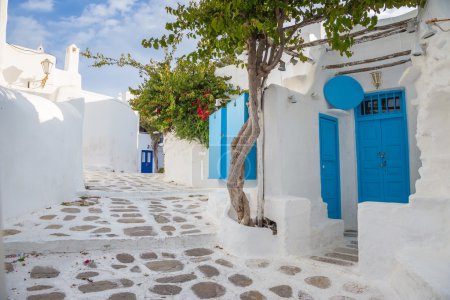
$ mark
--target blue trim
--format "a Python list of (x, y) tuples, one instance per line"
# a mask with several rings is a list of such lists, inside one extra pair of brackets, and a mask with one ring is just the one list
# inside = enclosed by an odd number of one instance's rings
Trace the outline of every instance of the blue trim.
[[(409, 196), (410, 194), (410, 187), (411, 183), (410, 172), (409, 147), (407, 113), (406, 105), (405, 88), (400, 88), (398, 89), (386, 90), (367, 93), (364, 95), (364, 99), (362, 103), (354, 109), (355, 127), (355, 139), (357, 159), (357, 172), (358, 194), (358, 203), (362, 202), (361, 196), (362, 194), (360, 181), (361, 177), (361, 166), (360, 162), (361, 160), (359, 136), (359, 124), (364, 121), (379, 120), (397, 118), (403, 118), (403, 136), (405, 149), (404, 158), (404, 162), (406, 175), (406, 191)], [(401, 95), (400, 111), (391, 113), (378, 113), (374, 115), (361, 115), (360, 110), (360, 106), (364, 104), (365, 97), (369, 97), (388, 94), (390, 93), (400, 93)], [(382, 104), (379, 100), (378, 103), (378, 111), (380, 111)]]
[[(320, 123), (321, 119), (335, 123), (336, 127), (335, 134), (336, 142), (335, 146), (336, 160), (336, 180), (337, 190), (336, 192), (338, 209), (335, 212), (328, 210), (328, 218), (341, 219), (342, 214), (341, 212), (342, 208), (341, 203), (341, 192), (340, 171), (341, 167), (340, 167), (339, 134), (339, 123), (337, 118), (327, 115), (319, 113), (319, 137), (320, 159), (321, 185), (321, 192), (323, 187), (322, 168), (322, 160), (323, 146), (321, 140), (322, 133), (320, 129)], [(322, 198), (324, 201), (323, 195)]]

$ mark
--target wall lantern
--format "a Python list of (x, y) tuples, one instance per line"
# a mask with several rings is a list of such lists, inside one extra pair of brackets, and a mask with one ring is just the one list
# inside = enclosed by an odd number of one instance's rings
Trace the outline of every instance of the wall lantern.
[(291, 60), (290, 58), (290, 63), (295, 66), (298, 62), (299, 61), (292, 56)]
[(215, 99), (215, 105), (216, 107), (220, 107), (222, 103), (222, 99), (218, 98), (219, 99)]
[(285, 62), (282, 60), (280, 60), (278, 70), (281, 71), (286, 71), (286, 69)]
[(41, 81), (41, 87), (43, 88), (45, 85), (48, 79), (49, 74), (50, 74), (53, 63), (47, 58), (41, 62), (42, 69), (45, 75), (45, 76)]
[(371, 73), (370, 74), (372, 78), (372, 82), (373, 86), (377, 89), (381, 86), (382, 82), (382, 73), (380, 71), (376, 71)]
[(422, 39), (427, 39), (433, 36), (437, 33), (437, 30), (431, 27), (430, 23), (427, 23), (424, 28), (424, 34), (422, 35)]

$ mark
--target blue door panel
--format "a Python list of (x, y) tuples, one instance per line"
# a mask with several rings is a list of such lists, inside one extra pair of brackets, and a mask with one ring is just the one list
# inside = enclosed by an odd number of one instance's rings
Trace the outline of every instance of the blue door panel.
[(394, 91), (392, 92), (383, 92), (367, 95), (361, 106), (355, 110), (357, 146), (358, 170), (359, 202), (370, 201), (388, 202), (407, 203), (409, 194), (409, 165), (405, 107), (403, 91)]
[(153, 171), (153, 151), (149, 150), (142, 150), (141, 155), (141, 173), (152, 173)]
[(328, 218), (339, 219), (341, 218), (340, 187), (340, 180), (339, 175), (340, 171), (339, 162), (339, 149), (338, 128), (337, 119), (325, 115), (319, 114), (319, 129), (320, 151), (321, 188), (321, 193), (323, 201), (327, 203), (328, 211)]
[(226, 108), (222, 108), (214, 113), (209, 117), (209, 179), (226, 179), (226, 132), (227, 128), (226, 123)]

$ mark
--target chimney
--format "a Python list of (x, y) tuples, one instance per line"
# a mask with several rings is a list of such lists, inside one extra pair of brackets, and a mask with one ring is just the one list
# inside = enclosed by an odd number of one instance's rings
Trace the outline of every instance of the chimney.
[(66, 48), (65, 64), (64, 69), (66, 71), (74, 73), (78, 73), (79, 71), (79, 49), (76, 45), (72, 44), (70, 46)]

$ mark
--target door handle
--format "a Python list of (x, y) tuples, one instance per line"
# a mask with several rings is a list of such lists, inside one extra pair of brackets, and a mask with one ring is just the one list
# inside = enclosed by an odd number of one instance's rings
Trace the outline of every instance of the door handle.
[(377, 154), (380, 158), (384, 158), (385, 156), (385, 152), (380, 151), (380, 152), (377, 153)]

